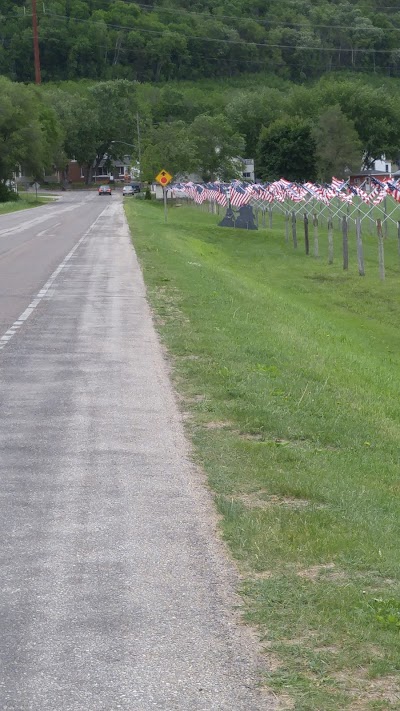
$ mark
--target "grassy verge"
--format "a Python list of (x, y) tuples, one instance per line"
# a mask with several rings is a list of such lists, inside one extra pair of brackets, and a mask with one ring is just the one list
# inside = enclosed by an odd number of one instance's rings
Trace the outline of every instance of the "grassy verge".
[(12, 202), (0, 203), (0, 215), (9, 213), (25, 209), (39, 206), (47, 203), (51, 201), (51, 198), (45, 197), (38, 197), (37, 200), (35, 195), (29, 194), (24, 193), (22, 197), (18, 201)]
[(222, 518), (222, 530), (243, 575), (242, 593), (246, 604), (245, 619), (258, 626), (272, 668), (265, 681), (282, 700), (282, 707), (305, 711), (400, 709), (399, 644), (400, 612), (399, 551), (400, 485), (399, 460), (400, 428), (400, 338), (398, 302), (400, 271), (394, 238), (386, 241), (387, 280), (379, 282), (376, 238), (365, 236), (366, 278), (358, 278), (354, 237), (350, 236), (350, 272), (343, 273), (340, 262), (327, 266), (325, 237), (321, 229), (320, 259), (304, 256), (304, 250), (285, 245), (283, 222), (272, 229), (249, 233), (216, 227), (217, 218), (192, 208), (171, 208), (167, 227), (159, 206), (132, 200), (125, 206), (161, 335), (171, 355), (176, 386), (191, 417), (187, 420), (197, 459), (206, 469)]

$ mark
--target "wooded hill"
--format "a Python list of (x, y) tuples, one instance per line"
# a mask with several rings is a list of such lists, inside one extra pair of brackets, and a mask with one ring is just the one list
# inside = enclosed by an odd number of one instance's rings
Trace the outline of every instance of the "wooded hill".
[[(339, 2), (335, 0), (234, 0), (166, 0), (135, 2), (131, 0), (45, 0), (38, 3), (38, 14), (43, 81), (87, 78), (100, 79), (123, 78), (142, 81), (157, 81), (234, 76), (244, 72), (268, 71), (295, 81), (317, 78), (327, 71), (347, 69), (396, 76), (400, 76), (400, 0), (356, 0)], [(0, 73), (18, 81), (33, 80), (31, 5), (29, 0), (0, 0)]]

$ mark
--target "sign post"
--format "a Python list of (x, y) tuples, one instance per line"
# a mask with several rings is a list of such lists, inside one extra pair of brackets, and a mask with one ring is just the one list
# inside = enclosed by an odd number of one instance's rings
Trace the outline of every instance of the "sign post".
[(166, 224), (167, 222), (167, 186), (172, 180), (173, 176), (169, 174), (166, 170), (161, 170), (159, 174), (155, 178), (158, 183), (162, 186), (163, 190), (164, 214), (164, 218)]

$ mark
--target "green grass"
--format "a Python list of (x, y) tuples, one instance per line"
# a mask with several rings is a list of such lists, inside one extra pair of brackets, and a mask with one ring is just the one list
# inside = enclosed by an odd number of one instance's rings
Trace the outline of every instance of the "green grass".
[(22, 197), (17, 201), (10, 202), (0, 203), (0, 215), (22, 210), (39, 206), (47, 203), (51, 201), (51, 198), (39, 196), (36, 200), (36, 195), (23, 193), (23, 197)]
[(160, 206), (132, 200), (125, 206), (160, 332), (172, 359), (175, 383), (190, 417), (186, 420), (196, 459), (206, 470), (220, 512), (222, 532), (242, 572), (246, 621), (257, 626), (267, 653), (279, 659), (264, 681), (281, 699), (292, 699), (297, 711), (400, 709), (399, 611), (400, 607), (399, 544), (400, 496), (400, 342), (399, 315), (400, 265), (394, 236), (385, 241), (387, 279), (379, 281), (376, 237), (365, 234), (366, 277), (358, 277), (354, 233), (350, 234), (350, 270), (343, 273), (340, 258), (340, 234), (335, 234), (335, 264), (327, 265), (326, 228), (320, 227), (320, 258), (305, 257), (300, 228), (298, 252), (285, 243), (283, 221), (274, 216), (275, 228), (250, 232), (217, 228), (217, 217), (191, 207), (171, 208), (167, 227)]

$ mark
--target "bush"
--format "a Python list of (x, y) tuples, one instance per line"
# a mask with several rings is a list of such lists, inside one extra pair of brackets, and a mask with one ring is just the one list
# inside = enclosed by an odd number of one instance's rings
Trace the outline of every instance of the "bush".
[(150, 200), (152, 199), (150, 187), (148, 186), (146, 187), (145, 196), (145, 200)]
[(11, 189), (6, 185), (4, 183), (0, 182), (0, 203), (17, 201), (19, 199), (19, 195), (15, 191)]

